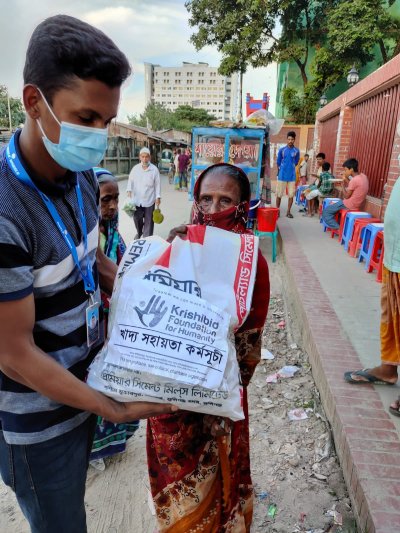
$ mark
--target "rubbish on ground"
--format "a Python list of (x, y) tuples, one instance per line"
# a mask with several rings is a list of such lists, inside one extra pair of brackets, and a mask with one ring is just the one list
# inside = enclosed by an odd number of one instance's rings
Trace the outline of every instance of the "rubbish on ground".
[(296, 409), (291, 410), (288, 412), (288, 416), (291, 421), (297, 421), (304, 420), (308, 418), (308, 416), (305, 410), (301, 408), (298, 408)]
[(302, 512), (300, 514), (299, 520), (302, 524), (303, 523), (307, 515), (306, 513)]
[(261, 350), (261, 359), (264, 360), (273, 360), (275, 357), (268, 349), (264, 348), (262, 349)]
[(270, 504), (268, 508), (267, 516), (274, 518), (276, 514), (277, 510), (277, 506), (274, 504)]
[(277, 373), (279, 377), (284, 378), (292, 378), (300, 369), (299, 367), (290, 365), (287, 365), (283, 367)]
[(327, 477), (324, 475), (320, 474), (316, 472), (315, 471), (312, 475), (317, 479), (321, 481), (327, 481)]
[(266, 381), (268, 383), (277, 383), (278, 381), (278, 374), (276, 373), (274, 373), (267, 376)]
[(296, 343), (293, 343), (289, 345), (290, 349), (297, 349), (298, 347)]
[(285, 328), (286, 324), (284, 320), (283, 320), (277, 324), (278, 328), (283, 329)]
[(259, 493), (258, 492), (257, 497), (258, 499), (263, 500), (267, 498), (269, 494), (268, 493), (268, 492), (263, 491)]
[(330, 437), (329, 433), (324, 433), (316, 440), (314, 454), (314, 461), (319, 462), (329, 457), (331, 449)]
[(332, 508), (325, 513), (325, 516), (329, 516), (333, 517), (334, 524), (337, 525), (342, 526), (343, 524), (343, 519), (341, 513), (336, 510), (336, 506), (335, 504)]
[(265, 397), (263, 399), (262, 397), (263, 407), (266, 409), (270, 409), (274, 407), (275, 405), (271, 399)]

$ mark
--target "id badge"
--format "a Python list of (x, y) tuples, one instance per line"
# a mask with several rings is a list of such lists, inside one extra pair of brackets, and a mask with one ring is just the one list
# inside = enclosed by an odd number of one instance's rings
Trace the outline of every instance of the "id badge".
[(99, 339), (100, 335), (99, 312), (99, 303), (89, 299), (90, 305), (86, 309), (86, 317), (87, 339), (87, 346), (90, 347)]

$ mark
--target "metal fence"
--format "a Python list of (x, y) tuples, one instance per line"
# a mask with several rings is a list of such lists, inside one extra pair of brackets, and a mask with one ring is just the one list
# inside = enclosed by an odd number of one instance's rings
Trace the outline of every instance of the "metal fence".
[(320, 145), (319, 152), (325, 153), (325, 157), (326, 161), (330, 163), (332, 169), (334, 164), (336, 148), (337, 141), (337, 137), (339, 122), (339, 114), (337, 114), (328, 119), (321, 124), (321, 130)]
[(358, 159), (360, 168), (369, 178), (369, 195), (375, 198), (383, 198), (383, 189), (387, 179), (389, 168), (400, 101), (400, 85), (395, 85), (354, 106), (352, 127), (349, 150), (350, 156)]

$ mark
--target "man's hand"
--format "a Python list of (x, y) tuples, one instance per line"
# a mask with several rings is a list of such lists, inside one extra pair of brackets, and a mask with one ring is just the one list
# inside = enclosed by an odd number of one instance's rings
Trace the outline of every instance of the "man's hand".
[(167, 242), (172, 242), (176, 236), (183, 238), (187, 233), (187, 225), (181, 225), (177, 227), (172, 229), (171, 229), (167, 239)]
[(132, 192), (130, 191), (126, 191), (127, 197), (130, 198), (132, 197)]
[(171, 414), (179, 411), (179, 407), (168, 404), (162, 404), (150, 402), (126, 402), (128, 403), (117, 402), (105, 396), (104, 410), (101, 415), (107, 420), (116, 423), (123, 423), (138, 419), (146, 419), (150, 417), (158, 416), (164, 414)]
[(161, 202), (161, 199), (159, 198), (158, 197), (155, 201), (155, 207), (158, 208)]

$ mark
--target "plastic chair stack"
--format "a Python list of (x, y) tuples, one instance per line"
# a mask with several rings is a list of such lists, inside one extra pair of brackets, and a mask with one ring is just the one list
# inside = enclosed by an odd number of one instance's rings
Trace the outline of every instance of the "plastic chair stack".
[(307, 202), (305, 198), (301, 199), (301, 196), (304, 190), (305, 190), (310, 186), (308, 185), (301, 185), (296, 189), (295, 198), (295, 204), (306, 208)]
[(375, 240), (378, 233), (383, 231), (384, 225), (383, 223), (371, 223), (362, 228), (362, 242), (359, 256), (358, 261), (361, 262), (365, 259), (365, 268), (369, 273), (369, 267)]
[(350, 241), (353, 236), (354, 224), (356, 219), (367, 218), (371, 219), (373, 217), (369, 213), (365, 212), (357, 211), (351, 211), (346, 214), (343, 231), (342, 237), (340, 243), (344, 245), (345, 251), (348, 251)]
[(275, 208), (258, 208), (257, 213), (257, 228), (254, 232), (255, 235), (261, 237), (259, 238), (267, 237), (271, 238), (272, 242), (272, 262), (276, 262), (277, 252), (277, 240), (278, 232), (276, 227), (277, 221), (279, 214), (279, 209)]
[(352, 237), (349, 242), (348, 252), (351, 257), (357, 257), (358, 252), (361, 247), (362, 241), (362, 237), (361, 233), (363, 228), (367, 225), (371, 223), (379, 223), (381, 219), (375, 218), (367, 218), (365, 219), (361, 218), (355, 220), (354, 224), (354, 228)]
[(376, 282), (382, 282), (382, 275), (384, 252), (384, 231), (379, 231), (376, 235), (373, 246), (369, 266), (366, 272), (372, 272), (375, 268), (377, 272), (376, 277)]

